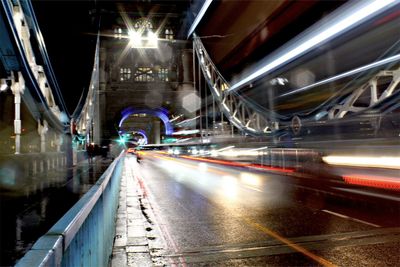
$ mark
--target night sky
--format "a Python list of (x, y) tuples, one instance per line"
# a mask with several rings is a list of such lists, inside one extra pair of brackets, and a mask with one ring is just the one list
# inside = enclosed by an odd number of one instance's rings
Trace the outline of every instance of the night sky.
[(93, 66), (94, 53), (96, 42), (97, 24), (95, 21), (95, 14), (96, 5), (95, 1), (37, 1), (33, 0), (32, 2), (43, 37), (46, 45), (48, 54), (65, 101), (69, 111), (72, 114), (80, 98), (83, 88), (88, 88)]

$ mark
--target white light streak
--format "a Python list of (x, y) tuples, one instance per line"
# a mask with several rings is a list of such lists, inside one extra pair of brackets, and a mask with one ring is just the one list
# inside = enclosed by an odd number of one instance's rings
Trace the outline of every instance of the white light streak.
[(262, 67), (245, 78), (233, 85), (231, 87), (228, 91), (236, 90), (242, 86), (268, 72), (273, 70), (282, 65), (305, 53), (326, 41), (335, 37), (339, 34), (344, 32), (356, 26), (364, 20), (375, 14), (389, 6), (395, 2), (395, 0), (373, 0), (367, 1), (366, 0), (357, 2), (346, 10), (340, 9), (335, 14), (342, 12), (345, 14), (334, 18), (330, 21), (326, 20), (324, 26), (320, 26), (321, 30), (312, 32), (304, 36), (305, 41), (294, 47), (289, 47), (279, 53)]
[(283, 97), (291, 95), (302, 92), (311, 88), (324, 84), (335, 81), (342, 78), (361, 72), (389, 63), (399, 60), (400, 60), (400, 54), (395, 55), (376, 62), (357, 68), (338, 75), (318, 82), (298, 89), (292, 91), (281, 95), (278, 97)]
[(170, 120), (170, 122), (172, 122), (182, 117), (183, 115), (184, 114), (180, 114), (180, 115)]
[(249, 150), (251, 151), (256, 151), (266, 149), (268, 149), (268, 146), (264, 146), (266, 147), (262, 147)]
[(187, 135), (192, 134), (199, 133), (199, 130), (197, 129), (193, 130), (184, 130), (172, 133), (172, 135)]
[(383, 168), (400, 169), (400, 157), (378, 156), (374, 157), (372, 156), (326, 156), (321, 159), (328, 164), (335, 165), (349, 166), (368, 167)]
[(222, 148), (216, 151), (218, 152), (233, 148), (236, 146), (228, 146), (223, 148)]
[(193, 32), (201, 20), (202, 18), (205, 14), (208, 8), (212, 2), (212, 0), (206, 0), (199, 12), (190, 28), (187, 37), (189, 38), (190, 36)]
[(254, 151), (245, 149), (239, 149), (235, 150), (230, 150), (217, 153), (222, 156), (229, 157), (234, 157), (249, 156), (254, 157), (259, 155), (259, 153), (258, 151)]
[(191, 121), (195, 120), (199, 118), (200, 118), (200, 116), (196, 116), (196, 117), (189, 119), (183, 121), (176, 124), (176, 125), (180, 126), (179, 125), (190, 122)]
[(180, 139), (175, 142), (177, 143), (182, 143), (190, 140), (193, 138), (186, 138), (184, 139)]

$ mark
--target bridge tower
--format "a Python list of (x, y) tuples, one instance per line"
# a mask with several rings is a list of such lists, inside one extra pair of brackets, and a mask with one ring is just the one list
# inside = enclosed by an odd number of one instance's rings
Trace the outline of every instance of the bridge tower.
[[(100, 60), (98, 102), (98, 115), (94, 123), (95, 141), (108, 142), (123, 132), (145, 131), (150, 143), (159, 143), (165, 135), (167, 126), (153, 111), (161, 112), (169, 118), (173, 118), (182, 114), (186, 117), (195, 117), (195, 111), (188, 111), (182, 108), (181, 98), (184, 94), (194, 94), (192, 65), (193, 59), (191, 40), (186, 41), (184, 36), (179, 33), (182, 16), (180, 16), (183, 3), (176, 5), (164, 6), (160, 9), (162, 12), (157, 13), (149, 9), (139, 12), (128, 5), (113, 6), (117, 11), (108, 11), (102, 15), (103, 19), (101, 30), (99, 56)], [(141, 113), (132, 114), (119, 125), (125, 109), (134, 109), (141, 110)]]

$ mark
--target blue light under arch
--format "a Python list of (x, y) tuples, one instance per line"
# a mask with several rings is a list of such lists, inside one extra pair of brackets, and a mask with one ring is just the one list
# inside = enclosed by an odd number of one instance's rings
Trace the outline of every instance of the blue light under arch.
[(144, 130), (140, 129), (138, 130), (135, 131), (135, 132), (143, 137), (145, 141), (145, 145), (148, 144), (148, 139), (146, 134)]
[(163, 108), (147, 109), (137, 109), (130, 107), (124, 109), (121, 113), (122, 117), (119, 123), (119, 127), (120, 129), (123, 123), (130, 115), (137, 114), (148, 114), (157, 117), (164, 123), (165, 133), (167, 135), (172, 135), (173, 131), (173, 127), (169, 120), (168, 114), (167, 110)]

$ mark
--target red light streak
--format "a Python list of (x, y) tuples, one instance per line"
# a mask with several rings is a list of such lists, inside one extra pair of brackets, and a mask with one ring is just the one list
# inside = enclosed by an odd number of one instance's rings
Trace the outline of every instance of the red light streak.
[(292, 169), (265, 166), (260, 164), (249, 163), (231, 162), (233, 161), (220, 160), (205, 158), (199, 158), (188, 156), (180, 156), (183, 158), (198, 161), (200, 161), (212, 163), (224, 165), (236, 167), (243, 167), (261, 170), (274, 171), (280, 172), (291, 173), (295, 171)]
[(380, 188), (392, 190), (400, 191), (400, 179), (398, 178), (393, 177), (373, 176), (357, 174), (350, 174), (348, 175), (343, 175), (342, 177), (345, 182), (349, 184), (360, 185), (370, 187)]

